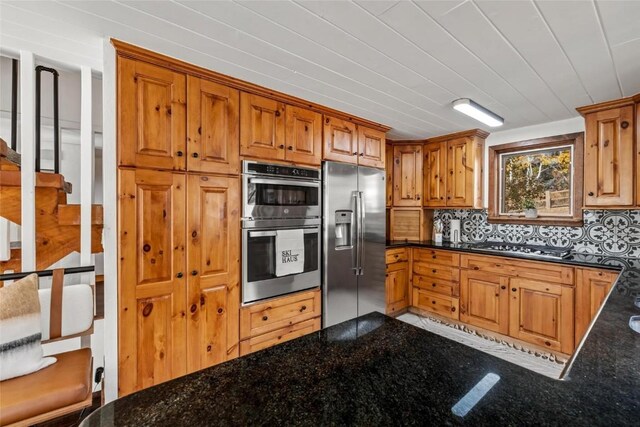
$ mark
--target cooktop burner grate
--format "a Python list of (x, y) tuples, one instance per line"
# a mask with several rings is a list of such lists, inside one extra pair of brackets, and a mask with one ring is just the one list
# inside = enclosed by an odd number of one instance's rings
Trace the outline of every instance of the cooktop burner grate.
[(517, 254), (524, 254), (537, 257), (561, 259), (569, 255), (571, 251), (567, 248), (548, 246), (508, 243), (504, 242), (484, 242), (482, 243), (477, 243), (467, 244), (470, 248), (488, 251)]

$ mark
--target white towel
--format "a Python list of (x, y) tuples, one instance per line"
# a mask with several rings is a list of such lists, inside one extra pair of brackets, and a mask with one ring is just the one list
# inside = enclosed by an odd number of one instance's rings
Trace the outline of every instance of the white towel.
[(4, 218), (0, 218), (0, 261), (6, 261), (10, 260), (11, 256), (10, 243), (10, 232), (9, 230), (10, 224), (8, 220)]
[(304, 236), (302, 228), (292, 230), (278, 230), (276, 233), (276, 276), (279, 277), (292, 274), (301, 273), (304, 271)]

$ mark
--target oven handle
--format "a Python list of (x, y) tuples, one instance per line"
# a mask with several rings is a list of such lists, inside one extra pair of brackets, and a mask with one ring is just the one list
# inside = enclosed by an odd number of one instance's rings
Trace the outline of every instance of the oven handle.
[(310, 187), (319, 188), (321, 183), (317, 182), (311, 182), (299, 180), (274, 179), (253, 178), (249, 178), (249, 183), (254, 184), (261, 184), (284, 185), (289, 186)]
[[(277, 231), (250, 231), (249, 233), (249, 237), (274, 237), (277, 235)], [(303, 229), (303, 234), (310, 234), (317, 233), (319, 232), (319, 228), (315, 227), (313, 228), (309, 228)]]

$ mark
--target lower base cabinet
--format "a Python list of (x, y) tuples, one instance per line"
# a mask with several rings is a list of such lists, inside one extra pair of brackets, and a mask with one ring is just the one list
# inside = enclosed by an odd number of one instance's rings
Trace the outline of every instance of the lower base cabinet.
[(244, 355), (320, 330), (321, 326), (320, 318), (321, 314), (321, 293), (319, 288), (313, 290), (301, 292), (256, 303), (242, 307), (240, 311), (240, 356)]
[(509, 335), (515, 338), (532, 343), (556, 351), (568, 354), (574, 351), (574, 291), (573, 287), (526, 279), (510, 278), (510, 308)]
[(459, 298), (446, 297), (446, 296), (427, 291), (414, 287), (413, 290), (412, 305), (419, 309), (430, 311), (442, 316), (457, 320), (459, 319)]
[(402, 249), (391, 249), (386, 251), (386, 273), (385, 282), (386, 304), (386, 314), (391, 315), (395, 315), (406, 310), (410, 303), (409, 264), (408, 249), (400, 248)]
[(592, 269), (576, 269), (576, 302), (575, 325), (575, 344), (578, 345), (586, 332), (591, 322), (598, 312), (612, 288), (619, 273)]
[(460, 320), (466, 323), (506, 335), (509, 331), (509, 277), (501, 276), (489, 272), (462, 270), (460, 274)]

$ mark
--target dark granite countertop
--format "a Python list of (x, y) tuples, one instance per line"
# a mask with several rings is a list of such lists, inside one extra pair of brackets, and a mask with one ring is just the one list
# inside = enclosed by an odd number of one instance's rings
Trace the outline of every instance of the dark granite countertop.
[[(501, 425), (604, 425), (609, 426), (640, 425), (640, 335), (628, 327), (629, 316), (640, 315), (640, 308), (634, 307), (634, 297), (640, 288), (640, 260), (575, 254), (575, 258), (564, 260), (567, 264), (622, 269), (622, 273), (562, 380), (554, 380), (461, 344), (378, 313), (367, 315), (241, 358), (176, 379), (111, 402), (86, 419), (82, 426), (123, 426), (156, 425), (187, 426), (216, 425)], [(499, 379), (465, 416), (454, 415), (452, 408), (484, 378)]]

